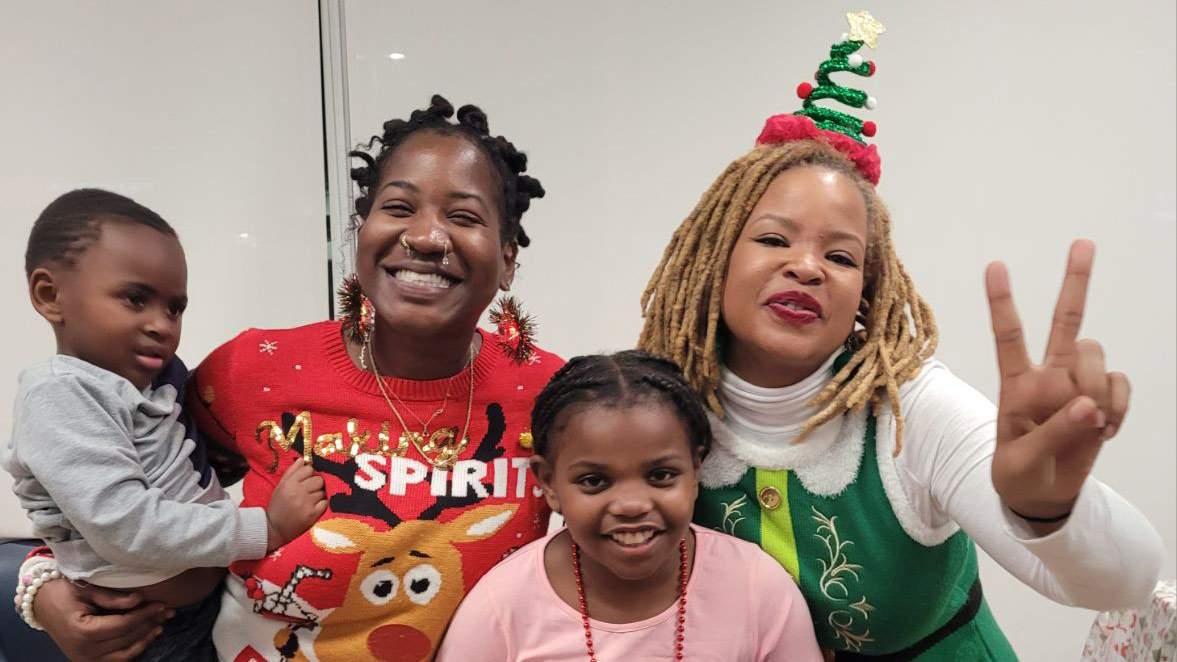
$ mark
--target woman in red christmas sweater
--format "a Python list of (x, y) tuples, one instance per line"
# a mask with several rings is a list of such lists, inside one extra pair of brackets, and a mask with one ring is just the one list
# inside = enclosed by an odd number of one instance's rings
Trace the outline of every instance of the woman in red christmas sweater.
[[(221, 660), (236, 662), (369, 659), (402, 662), (429, 660), (465, 591), (505, 554), (545, 534), (550, 513), (527, 469), (530, 446), (529, 417), (533, 398), (563, 361), (530, 345), (527, 325), (505, 304), (498, 335), (476, 327), (498, 290), (510, 289), (518, 248), (529, 243), (519, 219), (543, 188), (525, 173), (527, 158), (505, 139), (489, 135), (485, 113), (471, 105), (455, 111), (446, 100), (435, 95), (429, 108), (387, 122), (366, 150), (351, 153), (365, 163), (351, 172), (359, 186), (356, 276), (345, 289), (346, 320), (282, 330), (248, 330), (214, 351), (193, 373), (187, 397), (201, 430), (218, 445), (245, 458), (244, 505), (265, 505), (286, 466), (305, 460), (326, 480), (329, 510), (307, 533), (265, 558), (233, 565), (213, 637)], [(37, 595), (35, 616), (66, 651), (85, 659), (130, 660), (155, 626), (155, 610), (142, 606), (107, 620), (89, 618), (81, 596), (65, 582), (49, 582)]]

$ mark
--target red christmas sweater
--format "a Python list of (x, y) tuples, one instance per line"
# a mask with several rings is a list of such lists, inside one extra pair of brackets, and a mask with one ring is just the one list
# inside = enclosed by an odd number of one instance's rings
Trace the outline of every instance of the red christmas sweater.
[[(374, 375), (356, 368), (345, 350), (339, 322), (324, 322), (287, 330), (248, 330), (214, 351), (196, 370), (188, 387), (188, 402), (202, 431), (218, 443), (245, 456), (249, 469), (243, 484), (244, 506), (265, 506), (284, 469), (299, 458), (309, 442), (313, 467), (325, 481), (330, 506), (319, 522), (305, 534), (265, 558), (233, 564), (214, 638), (220, 658), (229, 662), (371, 660), (406, 662), (430, 661), (455, 608), (472, 585), (506, 554), (546, 533), (550, 513), (527, 466), (530, 449), (529, 415), (535, 396), (563, 361), (539, 349), (528, 364), (518, 365), (504, 355), (494, 335), (481, 331), (483, 343), (473, 366), (474, 387), (467, 444), (450, 470), (434, 468), (414, 444), (399, 445), (402, 428), (379, 391)], [(442, 408), (428, 429), (436, 439), (461, 430), (468, 414), (469, 370), (450, 378), (433, 381), (384, 380), (391, 399), (412, 432)], [(426, 436), (420, 445), (433, 456)]]

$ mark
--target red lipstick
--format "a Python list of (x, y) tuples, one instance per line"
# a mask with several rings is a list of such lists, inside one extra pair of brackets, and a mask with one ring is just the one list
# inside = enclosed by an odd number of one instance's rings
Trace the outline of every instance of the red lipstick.
[(802, 326), (817, 322), (822, 318), (822, 306), (814, 297), (805, 292), (798, 290), (792, 290), (775, 294), (770, 297), (766, 304), (778, 317), (784, 321), (798, 326)]

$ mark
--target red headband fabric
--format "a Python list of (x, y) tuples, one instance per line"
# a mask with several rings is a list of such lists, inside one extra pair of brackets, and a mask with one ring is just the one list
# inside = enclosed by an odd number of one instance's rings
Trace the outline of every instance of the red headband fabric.
[(874, 185), (877, 185), (881, 174), (881, 161), (875, 145), (862, 143), (844, 134), (834, 131), (821, 129), (808, 117), (790, 114), (782, 114), (769, 117), (756, 142), (757, 145), (780, 144), (796, 140), (813, 139), (823, 140), (849, 157), (863, 176)]

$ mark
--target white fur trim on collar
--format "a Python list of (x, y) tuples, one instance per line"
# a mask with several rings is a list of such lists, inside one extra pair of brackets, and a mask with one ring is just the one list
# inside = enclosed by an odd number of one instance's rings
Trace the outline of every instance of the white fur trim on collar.
[[(772, 470), (791, 470), (798, 476), (806, 490), (818, 496), (835, 496), (843, 492), (857, 477), (861, 462), (867, 416), (862, 412), (841, 417), (821, 426), (800, 444), (791, 444), (794, 435), (783, 434), (775, 443), (742, 434), (723, 420), (711, 416), (715, 444), (702, 466), (700, 476), (702, 485), (711, 489), (737, 484), (750, 467)], [(889, 407), (885, 402), (877, 419), (876, 436), (877, 464), (886, 497), (903, 530), (915, 541), (926, 546), (934, 546), (942, 543), (960, 529), (952, 520), (938, 526), (929, 525), (918, 516), (899, 477), (899, 469), (894, 455), (896, 426)]]
[(709, 488), (720, 488), (734, 485), (743, 477), (749, 467), (746, 463), (733, 455), (723, 446), (716, 444), (711, 449), (701, 466), (700, 473), (700, 481), (703, 486)]
[(710, 417), (716, 446), (704, 463), (702, 479), (704, 486), (711, 487), (734, 484), (749, 467), (772, 470), (793, 470), (807, 491), (820, 496), (834, 496), (841, 493), (856, 477), (861, 459), (865, 428), (865, 414), (851, 414), (831, 421), (815, 429), (808, 438), (798, 444), (793, 443), (797, 433), (783, 434), (777, 439), (758, 438), (735, 429), (722, 419)]

